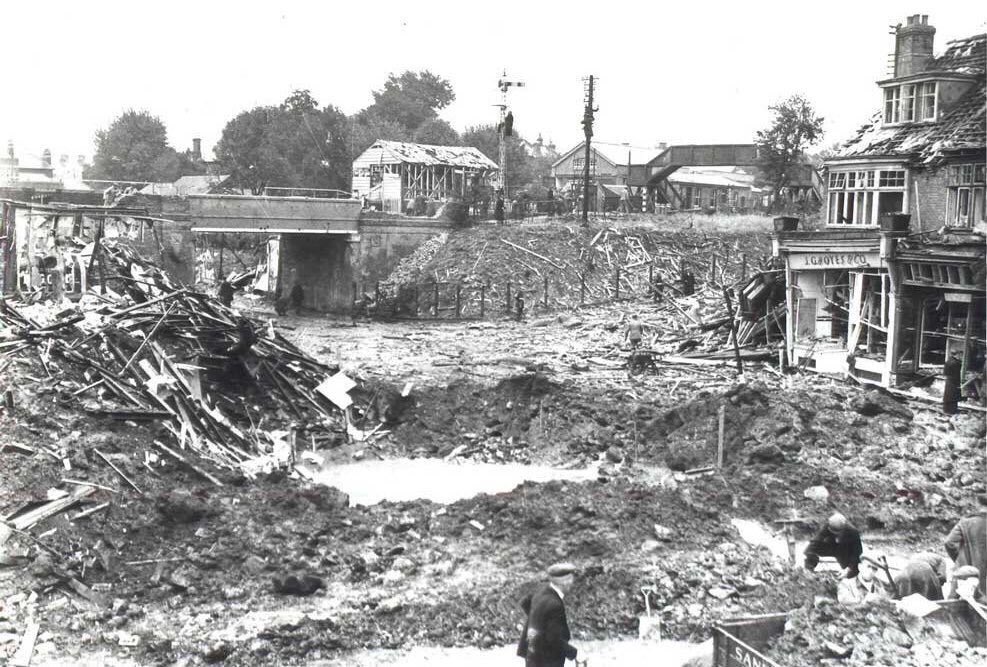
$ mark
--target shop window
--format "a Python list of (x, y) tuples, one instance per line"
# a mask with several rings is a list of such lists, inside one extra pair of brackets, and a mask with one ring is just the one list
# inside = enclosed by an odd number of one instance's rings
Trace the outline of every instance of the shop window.
[(822, 308), (829, 313), (831, 324), (830, 340), (841, 341), (845, 344), (848, 332), (848, 321), (850, 294), (850, 279), (848, 270), (825, 270), (823, 276), (823, 285), (826, 304)]

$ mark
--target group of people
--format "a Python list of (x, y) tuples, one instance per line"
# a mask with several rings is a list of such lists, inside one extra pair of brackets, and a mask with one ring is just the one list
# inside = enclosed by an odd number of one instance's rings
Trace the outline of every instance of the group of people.
[[(847, 604), (856, 604), (882, 598), (902, 599), (914, 594), (919, 594), (931, 601), (955, 598), (964, 598), (982, 615), (987, 614), (984, 604), (987, 569), (987, 510), (958, 521), (944, 541), (944, 554), (925, 552), (912, 556), (894, 576), (885, 557), (873, 551), (864, 551), (859, 531), (841, 513), (834, 513), (810, 541), (804, 552), (804, 568), (813, 572), (822, 557), (834, 557), (841, 568), (841, 579), (837, 593), (838, 601)], [(987, 496), (977, 497), (981, 505), (987, 505)]]

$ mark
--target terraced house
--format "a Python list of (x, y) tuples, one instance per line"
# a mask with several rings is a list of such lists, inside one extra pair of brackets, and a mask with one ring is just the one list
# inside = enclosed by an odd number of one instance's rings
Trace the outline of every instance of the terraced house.
[(940, 56), (933, 55), (935, 29), (924, 15), (913, 15), (895, 29), (894, 75), (878, 82), (880, 109), (826, 164), (826, 224), (824, 230), (779, 232), (774, 239), (774, 252), (785, 260), (789, 289), (788, 353), (793, 361), (818, 370), (849, 374), (860, 380), (890, 386), (918, 385), (929, 388), (934, 396), (941, 387), (942, 366), (954, 351), (962, 357), (964, 380), (984, 373), (985, 213), (985, 69), (987, 34), (949, 42)]

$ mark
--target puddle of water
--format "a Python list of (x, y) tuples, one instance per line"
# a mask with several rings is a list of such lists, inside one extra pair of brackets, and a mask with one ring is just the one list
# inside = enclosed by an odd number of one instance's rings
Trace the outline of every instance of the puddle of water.
[(511, 491), (525, 481), (544, 482), (555, 480), (582, 481), (597, 479), (597, 467), (574, 470), (518, 464), (491, 464), (433, 459), (395, 459), (391, 460), (372, 460), (327, 467), (314, 473), (314, 480), (336, 488), (348, 494), (353, 504), (372, 505), (386, 500), (396, 502), (423, 499), (446, 504), (483, 493), (492, 494)]
[[(789, 561), (789, 552), (786, 540), (783, 536), (773, 534), (759, 522), (735, 518), (730, 520), (744, 541), (753, 546), (761, 546), (767, 548), (774, 556), (785, 561)], [(796, 554), (802, 553), (797, 549)]]

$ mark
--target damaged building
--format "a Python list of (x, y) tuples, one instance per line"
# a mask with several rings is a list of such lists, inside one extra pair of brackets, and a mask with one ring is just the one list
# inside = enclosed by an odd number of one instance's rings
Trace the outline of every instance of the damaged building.
[(914, 15), (895, 29), (894, 76), (879, 82), (881, 110), (826, 163), (826, 227), (820, 231), (779, 230), (774, 239), (774, 254), (784, 260), (788, 287), (788, 352), (791, 362), (823, 372), (843, 373), (861, 381), (891, 387), (929, 386), (933, 395), (940, 393), (943, 365), (955, 353), (962, 361), (963, 383), (984, 374), (985, 324), (984, 164), (985, 160), (985, 63), (987, 34), (949, 42), (941, 56), (933, 55), (934, 28), (925, 15)]
[(378, 140), (353, 161), (352, 191), (354, 196), (366, 198), (368, 204), (384, 212), (403, 213), (422, 215), (430, 212), (424, 206), (427, 201), (439, 202), (454, 197), (466, 199), (476, 187), (488, 185), (490, 176), (498, 170), (497, 165), (476, 148), (418, 144), (394, 141)]

